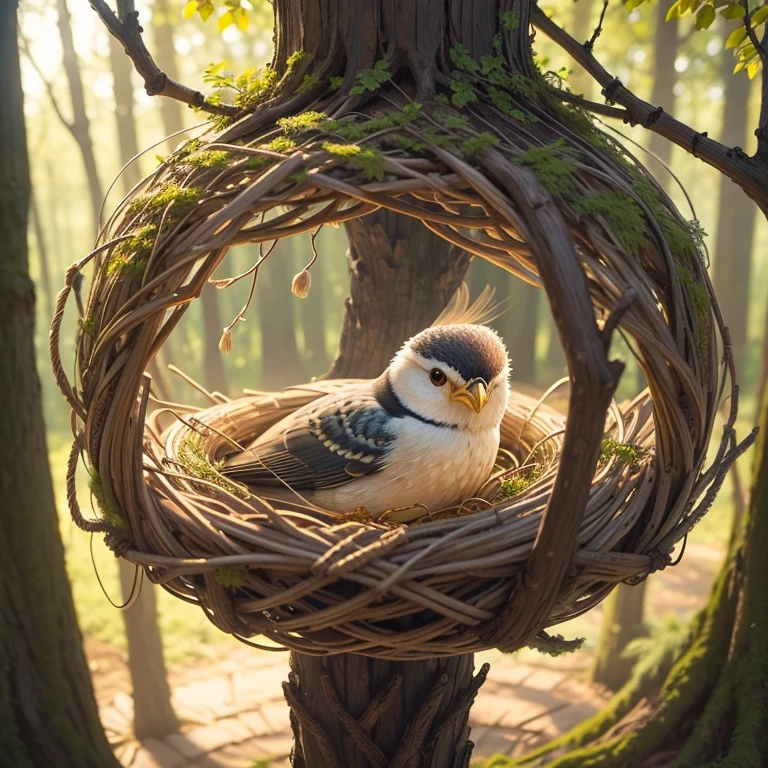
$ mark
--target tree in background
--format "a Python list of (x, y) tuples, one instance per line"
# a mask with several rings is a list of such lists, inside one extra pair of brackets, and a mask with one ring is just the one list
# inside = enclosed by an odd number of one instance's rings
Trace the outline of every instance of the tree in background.
[[(136, 738), (140, 739), (167, 734), (178, 729), (179, 724), (173, 709), (163, 653), (163, 644), (158, 623), (156, 599), (157, 588), (148, 580), (136, 580), (137, 568), (120, 557), (118, 564), (122, 598), (127, 603), (136, 597), (132, 604), (122, 612), (128, 649), (128, 662), (134, 703), (133, 730)], [(120, 179), (123, 193), (127, 194), (141, 180), (140, 165), (134, 160), (139, 152), (134, 106), (133, 86), (131, 80), (133, 69), (116, 40), (110, 36), (110, 65), (112, 70), (116, 125), (120, 162), (123, 169)], [(162, 373), (156, 365), (152, 370), (154, 385), (162, 388)], [(133, 594), (138, 589), (138, 597)]]
[(36, 768), (50, 765), (59, 768), (118, 768), (100, 724), (65, 567), (47, 455), (40, 386), (35, 364), (34, 341), (34, 289), (28, 273), (27, 250), (27, 222), (30, 187), (18, 53), (16, 1), (0, 2), (0, 69), (4, 74), (4, 104), (0, 112), (0, 268), (0, 397), (5, 406), (0, 412), (0, 599), (0, 763), (17, 768)]

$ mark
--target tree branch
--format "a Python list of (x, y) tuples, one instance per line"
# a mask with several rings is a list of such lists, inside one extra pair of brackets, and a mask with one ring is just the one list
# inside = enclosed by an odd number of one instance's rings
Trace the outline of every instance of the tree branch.
[(143, 42), (142, 35), (143, 30), (138, 21), (138, 12), (134, 10), (133, 0), (117, 0), (119, 18), (104, 0), (89, 0), (91, 6), (111, 33), (123, 46), (126, 53), (131, 59), (137, 72), (142, 76), (147, 94), (151, 96), (160, 95), (168, 97), (212, 114), (231, 116), (239, 114), (239, 109), (229, 105), (218, 105), (208, 102), (202, 93), (180, 84), (158, 68)]
[(621, 105), (626, 110), (625, 121), (633, 125), (640, 124), (664, 137), (715, 168), (738, 184), (758, 205), (764, 213), (768, 216), (768, 153), (759, 151), (752, 159), (739, 149), (732, 149), (685, 125), (667, 113), (660, 107), (655, 107), (641, 99), (605, 70), (592, 53), (546, 16), (538, 6), (534, 5), (531, 15), (531, 23), (572, 56), (601, 86), (607, 101)]
[(29, 62), (46, 89), (54, 111), (61, 122), (74, 138), (77, 138), (74, 129), (73, 124), (68, 121), (61, 110), (53, 88), (50, 82), (46, 78), (32, 56), (26, 38), (20, 34), (19, 39), (20, 47)]

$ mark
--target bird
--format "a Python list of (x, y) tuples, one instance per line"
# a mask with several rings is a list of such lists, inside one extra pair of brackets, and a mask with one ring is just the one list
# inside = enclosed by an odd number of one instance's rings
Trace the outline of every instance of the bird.
[[(284, 497), (287, 492), (327, 511), (346, 515), (362, 508), (375, 520), (390, 511), (418, 506), (433, 512), (457, 505), (474, 495), (491, 475), (500, 443), (500, 427), (509, 396), (510, 361), (504, 343), (493, 329), (478, 323), (444, 321), (457, 313), (447, 309), (442, 322), (425, 329), (405, 342), (382, 375), (375, 379), (352, 382), (305, 405), (267, 430), (244, 450), (227, 458), (220, 472), (248, 487), (252, 492)], [(469, 309), (470, 316), (480, 302)]]

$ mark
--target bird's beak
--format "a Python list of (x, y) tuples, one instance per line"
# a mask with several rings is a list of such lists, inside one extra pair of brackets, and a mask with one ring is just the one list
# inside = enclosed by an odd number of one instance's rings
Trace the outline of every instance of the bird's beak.
[(478, 378), (473, 380), (462, 386), (454, 390), (451, 394), (449, 400), (454, 401), (461, 402), (473, 411), (479, 414), (486, 404), (488, 400), (488, 396), (487, 387), (483, 379)]

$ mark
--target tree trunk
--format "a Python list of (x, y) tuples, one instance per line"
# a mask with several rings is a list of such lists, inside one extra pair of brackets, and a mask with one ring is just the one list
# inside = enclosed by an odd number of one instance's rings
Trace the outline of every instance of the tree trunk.
[[(572, 19), (569, 32), (578, 42), (583, 43), (590, 39), (594, 29), (593, 20), (594, 0), (572, 0), (573, 4)], [(594, 81), (582, 68), (577, 66), (570, 76), (568, 84), (573, 92), (582, 95), (587, 99), (592, 99), (594, 88)]]
[(222, 354), (219, 348), (223, 327), (219, 304), (218, 290), (211, 285), (206, 285), (201, 294), (201, 302), (203, 314), (203, 376), (206, 387), (211, 391), (216, 391), (226, 395), (228, 391), (228, 384)]
[(60, 38), (62, 47), (62, 62), (69, 86), (72, 105), (72, 122), (67, 125), (80, 150), (87, 180), (95, 232), (100, 229), (99, 213), (103, 198), (103, 192), (98, 175), (92, 140), (90, 136), (90, 123), (86, 111), (84, 93), (79, 65), (74, 47), (71, 25), (71, 19), (66, 0), (56, 0)]
[[(742, 191), (738, 190), (728, 178), (721, 176), (719, 188), (718, 222), (713, 274), (713, 283), (725, 321), (729, 328), (737, 374), (743, 377), (746, 363), (747, 328), (752, 254), (757, 207)], [(732, 62), (723, 56), (722, 76), (725, 88), (724, 118), (720, 140), (728, 147), (744, 147), (749, 140), (749, 100), (752, 83), (748, 78), (732, 74)]]
[(618, 691), (630, 678), (635, 660), (621, 656), (628, 644), (643, 633), (643, 621), (645, 590), (645, 581), (635, 585), (620, 584), (603, 603), (604, 611), (599, 642), (595, 659), (590, 676), (592, 681), (603, 685), (612, 691)]
[(51, 281), (49, 258), (49, 254), (35, 195), (30, 196), (30, 213), (37, 249), (38, 263), (40, 274), (40, 279), (44, 301), (44, 305), (45, 317), (50, 320), (53, 315), (53, 291)]
[(292, 242), (280, 241), (260, 272), (256, 288), (261, 337), (262, 380), (261, 385), (263, 389), (272, 390), (300, 383), (305, 379), (302, 361), (297, 346), (292, 302), (299, 301), (290, 293), (293, 276)]
[(138, 162), (128, 163), (137, 155), (139, 151), (134, 109), (133, 87), (131, 80), (133, 69), (130, 61), (115, 38), (109, 34), (110, 64), (113, 76), (113, 92), (115, 103), (116, 126), (121, 167), (126, 166), (121, 175), (121, 181), (125, 195), (142, 179)]
[[(666, 20), (668, 6), (663, 3), (658, 3), (655, 10), (654, 33), (654, 63), (652, 76), (653, 80), (651, 103), (655, 106), (660, 106), (667, 112), (674, 113), (675, 102), (674, 87), (678, 77), (674, 66), (678, 53), (679, 44), (678, 19)], [(651, 166), (658, 181), (669, 191), (672, 178), (663, 164), (669, 165), (672, 152), (672, 143), (656, 133), (650, 133), (649, 150), (656, 155), (661, 162)]]
[(132, 606), (122, 612), (128, 647), (128, 657), (134, 704), (134, 719), (133, 728), (135, 737), (140, 740), (162, 736), (178, 730), (179, 723), (171, 702), (171, 694), (163, 654), (163, 646), (157, 620), (156, 593), (149, 579), (143, 579), (143, 583), (136, 581), (136, 567), (120, 557), (119, 562), (121, 589), (124, 602), (130, 598), (134, 589), (141, 589), (139, 596)]
[(383, 371), (404, 341), (433, 322), (462, 282), (469, 264), (469, 256), (457, 250), (452, 257), (449, 248), (442, 239), (425, 228), (421, 223), (386, 210), (381, 210), (360, 219), (347, 222), (346, 227), (350, 245), (347, 255), (351, 279), (350, 296), (346, 302), (339, 350), (327, 376), (331, 378), (376, 376)]
[[(756, 391), (757, 395), (757, 407), (759, 411), (760, 406), (768, 391), (768, 305), (766, 305), (766, 314), (763, 326), (763, 339), (761, 355), (761, 361)], [(757, 415), (759, 418), (759, 413)]]
[[(292, 653), (290, 681), (286, 686), (295, 738), (294, 768), (385, 768), (389, 766), (418, 766), (422, 768), (465, 768), (471, 752), (468, 719), (472, 701), (487, 672), (485, 668), (473, 679), (473, 655), (415, 662), (393, 662), (348, 654), (321, 658)], [(427, 230), (421, 223), (383, 210), (346, 225), (349, 236), (350, 296), (346, 303), (340, 347), (329, 376), (375, 377), (383, 370), (402, 343), (434, 320), (464, 279), (470, 258)], [(389, 689), (392, 693), (381, 706), (379, 701)]]
[[(160, 69), (177, 82), (179, 77), (174, 44), (174, 27), (171, 21), (171, 11), (168, 0), (155, 0), (152, 13), (153, 51), (156, 62)], [(159, 102), (164, 130), (167, 136), (177, 133), (184, 127), (181, 104), (177, 101), (169, 98), (161, 98)], [(168, 149), (173, 150), (181, 141), (182, 137), (176, 137), (168, 140)]]
[(0, 282), (0, 401), (6, 405), (0, 412), (0, 650), (0, 763), (17, 768), (52, 766), (59, 768), (119, 768), (100, 725), (67, 577), (48, 465), (40, 386), (35, 365), (34, 332), (34, 290), (27, 268), (27, 219), (30, 188), (17, 43), (16, 2), (4, 2), (0, 4), (0, 69), (4, 74), (4, 102), (0, 115)]
[[(156, 588), (149, 580), (145, 580), (134, 604), (122, 613), (128, 647), (129, 666), (134, 700), (134, 734), (139, 739), (162, 735), (178, 730), (178, 721), (172, 707), (156, 606)], [(133, 88), (131, 82), (132, 67), (117, 41), (110, 35), (110, 60), (113, 74), (116, 124), (120, 161), (123, 167), (139, 153), (134, 110)], [(134, 584), (135, 566), (120, 558), (118, 562), (123, 599), (128, 601)], [(124, 193), (128, 193), (141, 178), (138, 163), (134, 162), (126, 167), (121, 176)], [(156, 369), (153, 378), (163, 388)]]

